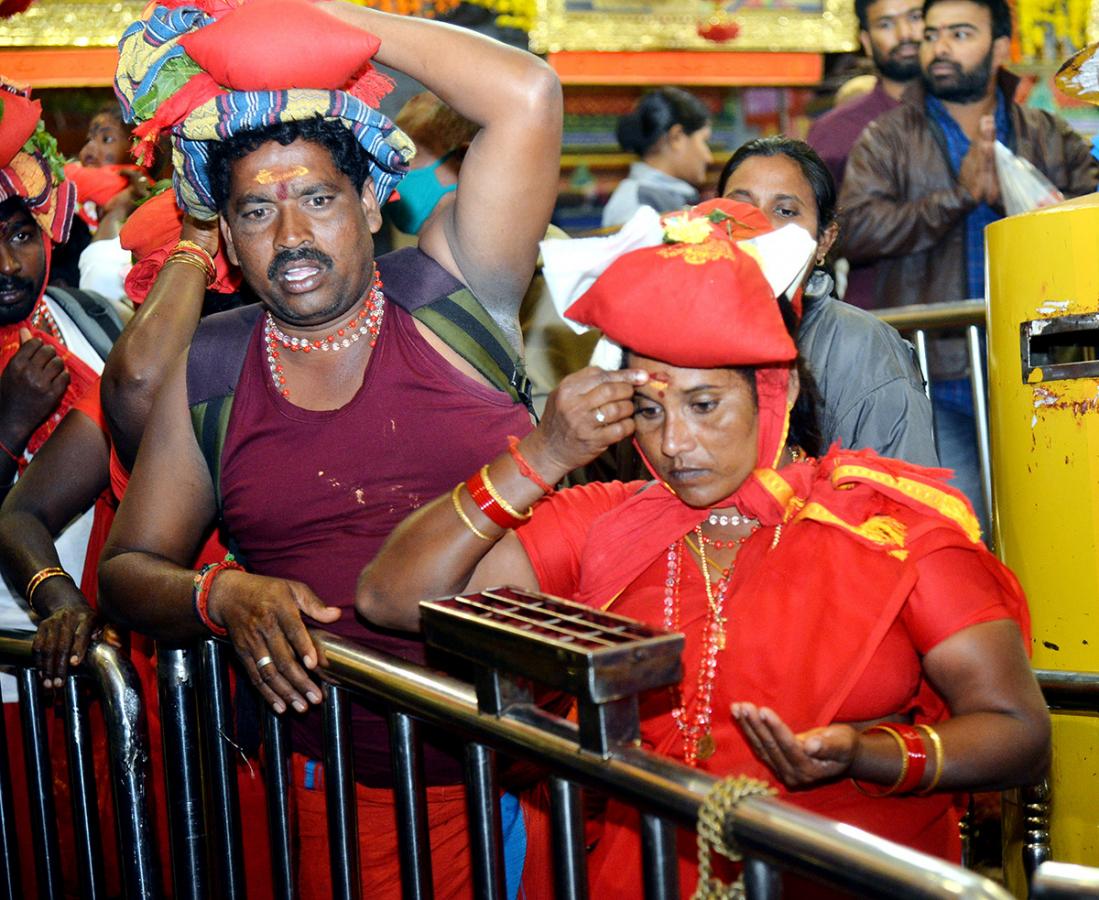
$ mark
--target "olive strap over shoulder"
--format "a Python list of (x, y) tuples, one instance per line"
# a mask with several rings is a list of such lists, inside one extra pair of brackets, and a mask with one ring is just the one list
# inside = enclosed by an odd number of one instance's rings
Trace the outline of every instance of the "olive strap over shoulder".
[(378, 258), (378, 263), (387, 299), (400, 306), (421, 322), (478, 371), (495, 388), (506, 393), (516, 402), (521, 402), (534, 415), (531, 386), (520, 355), (512, 346), (499, 326), (469, 288), (444, 269), (433, 259), (416, 248), (405, 248)]

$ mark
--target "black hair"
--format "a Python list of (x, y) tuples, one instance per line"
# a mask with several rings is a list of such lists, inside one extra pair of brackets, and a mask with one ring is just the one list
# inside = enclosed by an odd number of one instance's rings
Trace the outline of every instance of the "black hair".
[(619, 118), (616, 129), (616, 136), (621, 148), (643, 157), (677, 124), (689, 135), (704, 127), (711, 119), (710, 110), (701, 100), (684, 90), (672, 87), (664, 87), (645, 93), (631, 112)]
[[(985, 8), (989, 11), (991, 22), (993, 40), (1003, 37), (1011, 38), (1013, 29), (1011, 10), (1006, 0), (971, 0), (977, 5)], [(944, 0), (924, 0), (923, 7), (923, 14), (925, 21), (929, 10), (935, 5)]]
[(280, 123), (249, 131), (241, 132), (224, 141), (212, 143), (208, 163), (208, 170), (211, 175), (211, 190), (219, 210), (224, 211), (229, 198), (231, 165), (267, 143), (276, 142), (286, 147), (298, 139), (318, 144), (328, 150), (336, 167), (348, 177), (360, 193), (370, 173), (372, 159), (348, 128), (336, 121), (324, 119), (319, 115), (309, 119)]
[(869, 31), (868, 9), (871, 4), (878, 0), (855, 0), (855, 11), (860, 30), (865, 31)]
[(116, 101), (106, 103), (99, 107), (94, 114), (92, 118), (97, 118), (101, 116), (108, 116), (117, 122), (127, 133), (131, 131), (134, 126), (125, 122), (120, 104)]
[(726, 163), (718, 179), (717, 196), (724, 196), (728, 182), (733, 173), (748, 159), (759, 156), (770, 157), (784, 155), (798, 164), (813, 193), (817, 209), (818, 231), (817, 238), (821, 237), (836, 218), (837, 192), (835, 182), (827, 166), (813, 148), (805, 142), (780, 135), (751, 140), (739, 147)]
[(19, 196), (12, 196), (0, 202), (0, 219), (5, 220), (21, 212), (25, 214), (29, 217), (30, 213), (26, 205), (24, 198)]
[[(796, 366), (799, 378), (799, 392), (790, 413), (790, 420), (787, 446), (799, 446), (811, 457), (817, 457), (826, 450), (820, 426), (818, 411), (823, 409), (824, 403), (817, 383), (806, 360), (802, 356), (799, 348)], [(801, 322), (788, 298), (784, 295), (778, 298), (778, 305), (787, 331), (796, 342)]]

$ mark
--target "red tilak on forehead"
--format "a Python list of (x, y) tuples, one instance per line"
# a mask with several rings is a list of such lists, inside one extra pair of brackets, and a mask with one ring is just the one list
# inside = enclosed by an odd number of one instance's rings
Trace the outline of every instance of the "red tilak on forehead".
[(308, 167), (299, 164), (294, 166), (281, 166), (268, 169), (261, 169), (255, 177), (256, 183), (263, 185), (275, 185), (276, 199), (285, 200), (289, 195), (288, 183), (295, 178), (307, 175), (311, 172)]

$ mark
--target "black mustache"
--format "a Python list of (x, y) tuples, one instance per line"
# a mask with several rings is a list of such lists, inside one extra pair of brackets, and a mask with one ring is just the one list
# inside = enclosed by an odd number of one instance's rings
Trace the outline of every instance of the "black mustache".
[(32, 280), (18, 276), (6, 276), (0, 275), (0, 293), (6, 293), (18, 291), (26, 291), (31, 290), (34, 286)]
[(293, 263), (308, 260), (318, 263), (327, 269), (331, 269), (335, 263), (330, 256), (314, 248), (305, 247), (292, 250), (280, 251), (274, 258), (270, 264), (267, 273), (268, 279), (273, 281), (278, 277), (279, 272)]
[(890, 51), (890, 56), (898, 56), (900, 52), (906, 49), (912, 49), (918, 51), (920, 46), (920, 42), (907, 41), (909, 42), (903, 42), (899, 44)]
[(952, 66), (956, 72), (961, 72), (962, 68), (960, 64), (952, 60), (941, 58), (936, 58), (932, 60), (930, 65), (945, 64)]

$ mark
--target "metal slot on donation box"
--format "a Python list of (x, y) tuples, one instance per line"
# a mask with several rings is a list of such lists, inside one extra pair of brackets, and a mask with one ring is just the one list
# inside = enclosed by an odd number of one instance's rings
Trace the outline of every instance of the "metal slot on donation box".
[(533, 703), (531, 683), (576, 697), (581, 747), (606, 757), (614, 746), (639, 739), (638, 693), (679, 683), (682, 677), (681, 655), (684, 641), (683, 635), (656, 630), (634, 620), (547, 595), (505, 587), (421, 604), (423, 631), (428, 644), (472, 662), (477, 668), (477, 694), (480, 711), (502, 716), (510, 705)]
[(1029, 384), (1049, 381), (1099, 377), (1099, 312), (1033, 320), (1020, 323), (1022, 374), (1023, 382)]

